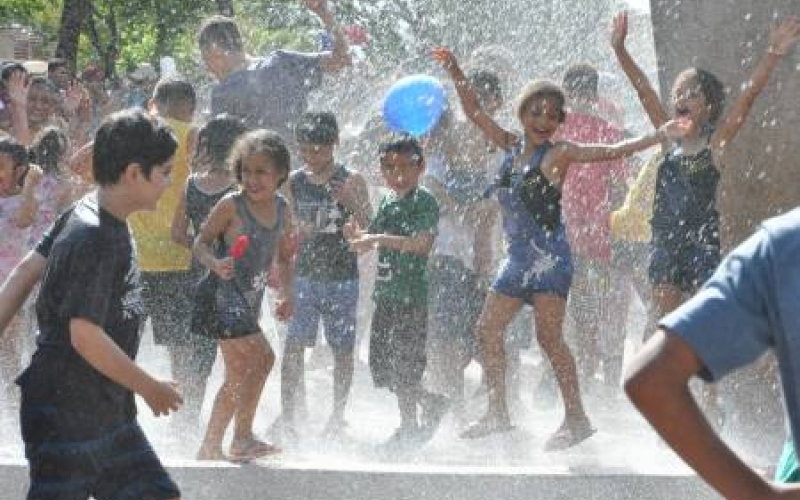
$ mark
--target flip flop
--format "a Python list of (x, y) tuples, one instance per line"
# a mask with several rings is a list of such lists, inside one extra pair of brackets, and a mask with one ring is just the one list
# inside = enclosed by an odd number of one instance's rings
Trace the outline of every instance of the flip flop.
[(493, 418), (483, 418), (473, 423), (464, 431), (459, 435), (463, 439), (477, 439), (490, 436), (490, 435), (495, 434), (507, 433), (513, 431), (515, 427), (509, 422), (500, 422)]
[(567, 449), (584, 441), (593, 435), (596, 431), (596, 429), (590, 426), (581, 428), (576, 433), (567, 428), (558, 429), (546, 442), (544, 448), (545, 451), (559, 451)]
[(270, 455), (281, 453), (281, 448), (271, 444), (253, 438), (247, 440), (239, 441), (232, 443), (228, 457), (231, 462), (238, 463), (247, 463), (258, 458)]

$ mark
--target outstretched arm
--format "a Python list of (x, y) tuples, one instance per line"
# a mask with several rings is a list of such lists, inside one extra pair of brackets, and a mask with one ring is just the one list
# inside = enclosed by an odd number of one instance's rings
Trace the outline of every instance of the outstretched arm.
[[(778, 25), (770, 28), (770, 44), (750, 78), (743, 86), (743, 91), (726, 114), (711, 141), (712, 151), (721, 152), (729, 141), (734, 138), (750, 111), (757, 97), (764, 89), (773, 70), (780, 60), (792, 47), (798, 38), (798, 24), (796, 16), (791, 16)], [(720, 169), (724, 164), (718, 161), (717, 165)]]
[(481, 129), (487, 138), (499, 147), (505, 150), (511, 149), (520, 140), (517, 136), (500, 126), (481, 106), (477, 96), (460, 67), (455, 56), (449, 48), (443, 47), (437, 47), (432, 50), (432, 57), (439, 62), (448, 73), (453, 81), (463, 109), (466, 116)]
[(684, 340), (661, 329), (653, 336), (633, 361), (625, 377), (625, 390), (632, 402), (673, 450), (710, 485), (728, 500), (800, 498), (800, 492), (781, 491), (766, 481), (737, 457), (719, 437), (708, 422), (692, 396), (689, 387), (689, 380), (704, 368), (701, 360)]
[(47, 262), (45, 258), (35, 251), (31, 251), (12, 271), (4, 283), (0, 284), (0, 338), (12, 319), (21, 308), (35, 286), (43, 275)]
[(326, 72), (335, 72), (340, 70), (347, 66), (352, 65), (352, 61), (349, 51), (349, 44), (335, 17), (329, 9), (327, 4), (327, 0), (304, 0), (305, 5), (320, 18), (326, 31), (333, 36), (333, 48), (331, 52), (324, 55), (320, 63), (322, 70)]
[(629, 54), (625, 45), (628, 29), (628, 19), (626, 11), (616, 15), (613, 21), (613, 27), (611, 41), (618, 62), (636, 91), (640, 101), (655, 128), (660, 127), (669, 120), (669, 116), (661, 102), (657, 93), (641, 69)]

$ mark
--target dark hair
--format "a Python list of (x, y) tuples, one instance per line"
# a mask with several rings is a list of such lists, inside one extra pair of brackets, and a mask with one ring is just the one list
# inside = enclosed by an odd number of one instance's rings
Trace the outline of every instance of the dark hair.
[(208, 121), (201, 129), (198, 134), (195, 158), (202, 153), (207, 154), (213, 166), (219, 166), (226, 165), (227, 159), (237, 139), (249, 129), (238, 119), (230, 115), (223, 114), (215, 117)]
[(34, 138), (30, 150), (30, 160), (40, 166), (45, 174), (55, 174), (59, 172), (62, 161), (66, 155), (69, 147), (69, 140), (67, 135), (61, 128), (54, 126), (47, 126), (40, 131)]
[(417, 165), (421, 165), (424, 159), (422, 147), (417, 139), (410, 135), (406, 134), (392, 134), (381, 143), (379, 147), (379, 157), (383, 158), (391, 153), (402, 155), (410, 155)]
[(190, 105), (193, 109), (196, 104), (196, 94), (194, 88), (191, 83), (181, 78), (171, 77), (167, 77), (158, 81), (153, 92), (153, 99), (159, 106), (168, 107), (183, 104)]
[(35, 76), (30, 79), (30, 87), (39, 85), (44, 87), (47, 91), (57, 97), (60, 97), (60, 93), (58, 89), (53, 82), (42, 76)]
[(481, 96), (486, 96), (493, 99), (502, 100), (503, 96), (500, 80), (496, 73), (484, 70), (475, 70), (468, 75), (468, 80), (471, 87)]
[(306, 143), (322, 145), (334, 144), (338, 140), (339, 132), (338, 124), (335, 115), (330, 112), (307, 112), (301, 116), (295, 128), (295, 138), (298, 143)]
[(128, 166), (133, 163), (139, 164), (146, 179), (149, 179), (152, 168), (169, 160), (174, 154), (178, 143), (172, 130), (163, 120), (149, 115), (139, 108), (134, 108), (112, 114), (103, 121), (95, 136), (93, 156), (93, 173), (95, 181), (101, 186), (112, 185), (118, 182)]
[(50, 72), (54, 71), (63, 67), (68, 67), (68, 64), (66, 60), (62, 58), (53, 58), (48, 61), (47, 71)]
[(9, 79), (11, 75), (14, 71), (21, 71), (26, 74), (28, 74), (28, 72), (22, 64), (17, 62), (11, 62), (2, 64), (2, 70), (0, 70), (0, 78), (5, 81)]
[(238, 181), (242, 183), (242, 164), (245, 157), (256, 155), (262, 155), (268, 157), (280, 172), (282, 176), (279, 186), (287, 179), (290, 171), (290, 154), (282, 138), (276, 133), (270, 130), (262, 129), (256, 129), (246, 133), (237, 140), (229, 157), (229, 163), (233, 168)]
[(0, 154), (8, 155), (11, 159), (15, 167), (22, 166), (27, 166), (29, 163), (29, 156), (27, 148), (10, 135), (0, 133)]
[(577, 64), (569, 68), (564, 75), (562, 82), (565, 92), (571, 97), (597, 98), (599, 77), (598, 71), (592, 66), (588, 64)]
[(555, 100), (559, 113), (559, 121), (563, 122), (566, 116), (564, 111), (565, 101), (565, 96), (563, 91), (560, 86), (553, 82), (545, 80), (533, 80), (524, 86), (517, 98), (515, 108), (515, 114), (520, 121), (522, 114), (530, 104), (533, 99), (538, 99), (549, 98)]
[(721, 116), (725, 103), (725, 88), (722, 82), (712, 73), (706, 70), (695, 67), (685, 69), (676, 77), (676, 82), (683, 78), (691, 78), (696, 81), (704, 97), (709, 110), (709, 123), (714, 126)]
[(232, 18), (220, 15), (214, 15), (204, 20), (201, 25), (199, 31), (198, 42), (201, 49), (205, 48), (212, 44), (214, 44), (224, 50), (236, 52), (242, 52), (244, 49), (241, 33), (237, 24)]

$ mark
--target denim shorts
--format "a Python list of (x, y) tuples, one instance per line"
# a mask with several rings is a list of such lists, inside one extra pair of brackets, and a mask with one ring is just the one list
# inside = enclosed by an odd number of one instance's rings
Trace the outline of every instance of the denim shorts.
[(571, 285), (573, 271), (571, 259), (569, 255), (539, 259), (505, 259), (492, 285), (492, 289), (496, 292), (509, 297), (520, 299), (529, 304), (533, 304), (533, 296), (540, 293), (553, 294), (566, 299)]
[(295, 280), (295, 309), (287, 329), (287, 344), (311, 347), (315, 345), (321, 318), (326, 341), (336, 353), (348, 353), (353, 351), (355, 343), (357, 308), (359, 289), (358, 280), (338, 281), (316, 281), (298, 276)]

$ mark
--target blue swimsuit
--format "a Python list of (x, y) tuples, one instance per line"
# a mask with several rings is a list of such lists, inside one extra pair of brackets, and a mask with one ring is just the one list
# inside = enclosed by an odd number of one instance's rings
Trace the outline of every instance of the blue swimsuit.
[[(521, 172), (513, 172), (514, 161), (521, 153), (521, 146), (510, 152), (501, 166), (497, 181), (491, 190), (496, 192), (502, 211), (502, 226), (507, 245), (507, 257), (501, 266), (492, 286), (496, 292), (532, 303), (534, 293), (548, 293), (567, 298), (573, 273), (572, 261), (564, 224), (561, 220), (558, 189), (545, 178), (540, 169), (541, 161), (552, 143), (546, 142), (538, 147)], [(544, 204), (533, 216), (524, 200), (532, 196), (523, 189), (523, 183), (534, 186), (542, 192), (541, 200)], [(540, 214), (549, 210), (551, 214)]]
[(711, 148), (707, 147), (695, 154), (686, 156), (680, 148), (670, 152), (659, 167), (657, 176), (653, 217), (651, 221), (653, 233), (652, 245), (653, 249), (649, 271), (650, 281), (656, 285), (673, 285), (685, 292), (694, 292), (712, 275), (720, 261), (719, 216), (716, 206), (716, 192), (720, 174), (714, 163)]

